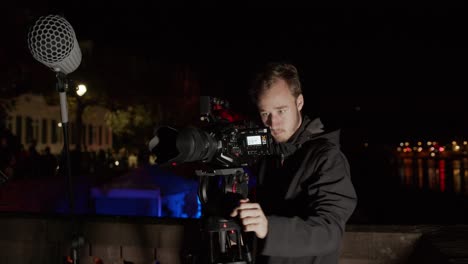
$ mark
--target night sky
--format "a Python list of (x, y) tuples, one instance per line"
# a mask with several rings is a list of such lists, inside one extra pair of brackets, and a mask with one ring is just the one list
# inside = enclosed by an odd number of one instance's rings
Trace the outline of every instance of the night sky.
[[(466, 10), (459, 5), (448, 8), (369, 9), (241, 8), (220, 9), (206, 8), (163, 8), (155, 4), (102, 8), (93, 8), (77, 4), (66, 5), (62, 3), (49, 8), (11, 8), (2, 11), (2, 29), (8, 40), (0, 43), (0, 58), (8, 63), (1, 68), (10, 72), (19, 65), (32, 64), (30, 70), (47, 76), (47, 69), (33, 60), (27, 50), (25, 35), (29, 25), (40, 15), (61, 14), (72, 24), (79, 40), (92, 40), (94, 44), (93, 54), (87, 55), (87, 63), (96, 63), (100, 76), (111, 78), (116, 98), (131, 95), (148, 97), (178, 93), (163, 87), (160, 75), (175, 76), (171, 71), (182, 66), (189, 70), (199, 89), (193, 93), (225, 97), (240, 111), (252, 112), (245, 93), (255, 70), (268, 61), (280, 60), (292, 62), (298, 66), (304, 87), (306, 113), (318, 113), (331, 123), (362, 134), (364, 138), (378, 140), (381, 136), (390, 141), (411, 138), (468, 136), (468, 105), (462, 94), (467, 85), (466, 76), (467, 47), (466, 32)], [(137, 78), (125, 75), (129, 56), (149, 67), (137, 68)]]
[(185, 106), (201, 95), (219, 96), (230, 101), (234, 111), (256, 116), (255, 110), (247, 97), (247, 91), (255, 71), (267, 62), (281, 60), (293, 63), (299, 68), (305, 99), (305, 114), (321, 116), (327, 128), (342, 128), (342, 148), (350, 161), (354, 183), (360, 198), (359, 206), (366, 209), (359, 213), (378, 223), (411, 223), (446, 222), (450, 219), (466, 219), (466, 203), (449, 203), (437, 196), (419, 196), (393, 189), (396, 180), (392, 166), (396, 164), (392, 153), (400, 142), (433, 141), (451, 144), (452, 140), (468, 140), (468, 115), (466, 66), (468, 61), (467, 12), (462, 3), (448, 7), (391, 9), (377, 8), (354, 9), (346, 8), (287, 8), (280, 6), (269, 8), (251, 6), (247, 8), (166, 8), (158, 1), (143, 3), (124, 1), (120, 6), (114, 1), (112, 7), (98, 8), (97, 0), (92, 7), (79, 1), (61, 2), (0, 9), (0, 92), (6, 94), (31, 90), (42, 93), (47, 88), (54, 94), (55, 74), (33, 58), (27, 47), (27, 31), (40, 15), (60, 14), (72, 24), (81, 45), (92, 45), (92, 50), (82, 46), (83, 60), (79, 68), (69, 76), (77, 80), (81, 78), (87, 82), (89, 93), (95, 88), (103, 89), (116, 101), (132, 104), (164, 102), (179, 117), (188, 119), (197, 115), (197, 109), (188, 110)]

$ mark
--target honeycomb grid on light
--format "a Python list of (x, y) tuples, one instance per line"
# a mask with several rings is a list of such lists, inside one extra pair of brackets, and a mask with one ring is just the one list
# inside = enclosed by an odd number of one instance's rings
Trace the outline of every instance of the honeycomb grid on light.
[(75, 70), (81, 64), (81, 52), (73, 29), (70, 23), (63, 17), (57, 15), (41, 16), (31, 28), (28, 34), (28, 45), (32, 55), (35, 59), (49, 67), (55, 71), (60, 71), (67, 74)]
[(39, 18), (30, 33), (29, 38), (31, 46), (31, 50), (36, 52), (32, 55), (37, 57), (42, 61), (53, 63), (64, 59), (70, 52), (73, 48), (74, 43), (73, 41), (74, 37), (69, 33), (74, 31), (71, 26), (64, 18), (57, 16), (46, 16)]

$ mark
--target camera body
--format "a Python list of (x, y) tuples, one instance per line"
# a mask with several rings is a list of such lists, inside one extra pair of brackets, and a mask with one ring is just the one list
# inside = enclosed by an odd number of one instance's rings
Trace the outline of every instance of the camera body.
[(254, 127), (249, 127), (246, 125), (237, 125), (231, 124), (214, 131), (212, 134), (219, 144), (217, 151), (209, 161), (213, 166), (225, 168), (241, 167), (250, 166), (257, 162), (260, 157), (270, 154), (271, 136), (270, 132), (268, 128)]
[(271, 135), (268, 128), (254, 127), (250, 127), (243, 124), (238, 124), (230, 123), (209, 128), (202, 129), (193, 127), (188, 127), (177, 130), (168, 126), (159, 127), (154, 138), (150, 142), (150, 151), (156, 155), (158, 164), (173, 164), (191, 162), (199, 162), (206, 163), (215, 168), (229, 168), (249, 166), (253, 164), (262, 156), (269, 155), (272, 141)]
[(215, 98), (205, 96), (201, 98), (201, 120), (206, 122), (203, 128), (193, 127), (186, 127), (178, 130), (168, 126), (162, 126), (156, 129), (154, 138), (150, 141), (149, 146), (150, 151), (156, 155), (158, 164), (164, 164), (169, 163), (173, 164), (189, 162), (200, 162), (208, 164), (214, 168), (233, 168), (253, 165), (261, 156), (269, 155), (272, 142), (271, 134), (268, 128), (257, 125), (251, 121), (243, 120), (236, 114), (229, 112), (225, 101)]

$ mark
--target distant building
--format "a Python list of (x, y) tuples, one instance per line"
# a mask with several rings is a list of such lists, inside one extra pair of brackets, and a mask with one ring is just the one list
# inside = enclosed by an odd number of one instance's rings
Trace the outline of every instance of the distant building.
[[(43, 96), (28, 93), (19, 96), (15, 99), (15, 105), (8, 115), (6, 124), (13, 134), (17, 136), (26, 149), (34, 141), (38, 142), (36, 148), (39, 152), (49, 146), (52, 154), (59, 154), (63, 147), (63, 131), (61, 125), (61, 117), (59, 100), (56, 105), (48, 105)], [(83, 143), (82, 151), (91, 151), (106, 150), (112, 148), (113, 141), (111, 128), (107, 126), (104, 120), (105, 116), (108, 111), (106, 108), (98, 106), (88, 106), (83, 115), (83, 131), (82, 133)], [(75, 118), (74, 109), (69, 107), (68, 112), (70, 140), (70, 150), (76, 148), (75, 135), (77, 129), (74, 122)]]

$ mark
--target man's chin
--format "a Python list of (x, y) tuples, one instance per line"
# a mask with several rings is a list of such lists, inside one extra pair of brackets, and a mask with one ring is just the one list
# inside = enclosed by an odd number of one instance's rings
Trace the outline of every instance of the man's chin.
[(272, 135), (272, 136), (275, 141), (275, 142), (279, 143), (283, 143), (287, 141), (284, 137)]

